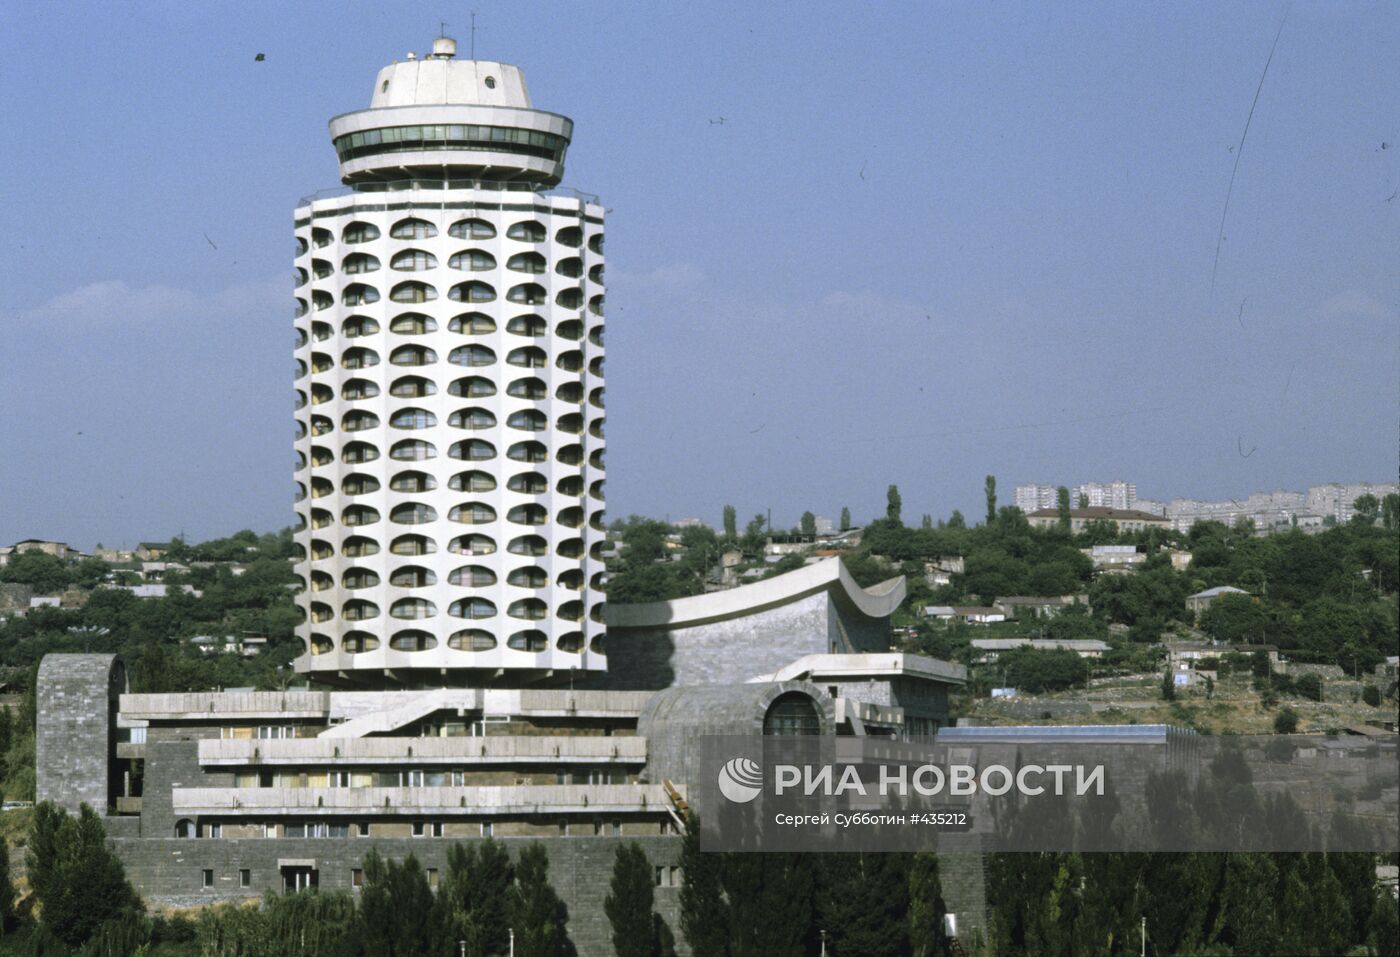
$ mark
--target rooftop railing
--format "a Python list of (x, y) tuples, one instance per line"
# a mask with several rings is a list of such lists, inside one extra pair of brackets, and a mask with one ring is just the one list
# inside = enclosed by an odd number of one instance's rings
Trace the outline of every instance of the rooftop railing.
[(419, 190), (451, 190), (468, 189), (520, 193), (532, 193), (538, 196), (562, 196), (575, 198), (588, 203), (601, 205), (600, 196), (568, 187), (548, 187), (539, 182), (491, 180), (460, 178), (411, 178), (401, 180), (367, 181), (349, 186), (332, 187), (320, 190), (304, 196), (298, 201), (298, 207), (307, 205), (317, 200), (364, 193), (386, 193)]

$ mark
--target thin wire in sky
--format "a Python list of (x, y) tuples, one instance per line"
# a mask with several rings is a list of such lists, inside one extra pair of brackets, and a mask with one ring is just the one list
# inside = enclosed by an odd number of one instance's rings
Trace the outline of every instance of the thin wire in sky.
[(1211, 293), (1214, 293), (1217, 273), (1225, 226), (1233, 187), (1251, 122), (1281, 34), (1292, 6), (1285, 11), (1261, 74), (1238, 146), (1235, 151), (1235, 156), (1219, 227), (1211, 278)]

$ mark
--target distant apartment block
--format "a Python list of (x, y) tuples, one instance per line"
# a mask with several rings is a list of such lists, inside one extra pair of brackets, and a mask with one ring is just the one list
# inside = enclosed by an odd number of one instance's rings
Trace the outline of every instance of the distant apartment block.
[(825, 536), (834, 534), (837, 531), (835, 522), (831, 518), (823, 516), (815, 516), (815, 531), (818, 536)]
[(696, 517), (688, 517), (676, 520), (672, 523), (674, 527), (679, 528), (705, 527), (709, 527), (708, 524), (701, 519)]
[(1168, 505), (1165, 512), (1174, 530), (1186, 532), (1198, 521), (1217, 521), (1230, 526), (1242, 519), (1250, 520), (1258, 530), (1265, 531), (1297, 527), (1305, 529), (1318, 528), (1329, 518), (1338, 523), (1348, 522), (1354, 513), (1353, 502), (1363, 495), (1370, 494), (1379, 499), (1397, 490), (1397, 483), (1333, 483), (1312, 487), (1305, 493), (1283, 490), (1252, 493), (1242, 500), (1206, 501), (1187, 499), (1174, 499)]
[(1306, 510), (1313, 514), (1332, 517), (1339, 523), (1348, 522), (1355, 513), (1353, 506), (1356, 499), (1369, 494), (1379, 500), (1400, 490), (1400, 483), (1355, 483), (1351, 484), (1331, 483), (1310, 487), (1306, 495)]
[(1101, 507), (1127, 510), (1136, 508), (1136, 484), (1119, 480), (1107, 483), (1090, 482), (1075, 486), (1071, 490), (1072, 504), (1078, 506), (1082, 501), (1090, 507)]
[(1057, 487), (1051, 485), (1030, 484), (1016, 486), (1014, 493), (1014, 503), (1017, 508), (1027, 515), (1042, 509), (1053, 508), (1057, 507)]
[[(1086, 482), (1069, 487), (1071, 507), (1077, 507), (1083, 502), (1086, 506), (1125, 509), (1136, 509), (1136, 483), (1122, 481), (1106, 482)], [(1014, 496), (1014, 505), (1027, 515), (1035, 511), (1058, 507), (1058, 486), (1039, 484), (1016, 485)]]

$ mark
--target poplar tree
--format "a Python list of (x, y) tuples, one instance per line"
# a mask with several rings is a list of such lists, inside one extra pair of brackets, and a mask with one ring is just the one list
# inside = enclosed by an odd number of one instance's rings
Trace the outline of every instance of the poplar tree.
[(687, 821), (681, 849), (682, 886), (679, 895), (681, 931), (695, 957), (725, 957), (728, 953), (730, 914), (723, 890), (722, 871), (723, 856), (718, 853), (702, 853), (700, 849), (698, 816), (692, 815)]
[(656, 947), (653, 912), (654, 890), (652, 868), (641, 846), (634, 841), (617, 847), (609, 892), (604, 901), (604, 909), (612, 928), (612, 941), (617, 957), (652, 957)]
[(564, 906), (548, 879), (548, 855), (545, 846), (535, 841), (523, 850), (516, 865), (516, 880), (511, 896), (511, 925), (515, 931), (515, 950), (517, 957), (556, 957), (564, 938), (563, 930), (565, 919)]

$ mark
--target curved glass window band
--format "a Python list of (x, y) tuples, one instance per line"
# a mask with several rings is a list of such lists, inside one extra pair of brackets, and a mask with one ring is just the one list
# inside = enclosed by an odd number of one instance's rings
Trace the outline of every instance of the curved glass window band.
[(501, 152), (535, 156), (561, 163), (568, 144), (567, 140), (557, 135), (530, 130), (506, 127), (451, 124), (388, 127), (343, 135), (333, 141), (340, 161), (388, 153), (429, 150), (471, 150)]

